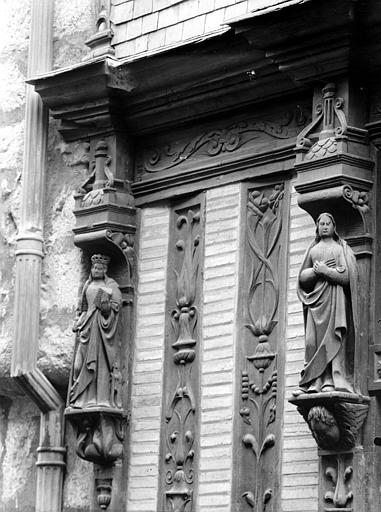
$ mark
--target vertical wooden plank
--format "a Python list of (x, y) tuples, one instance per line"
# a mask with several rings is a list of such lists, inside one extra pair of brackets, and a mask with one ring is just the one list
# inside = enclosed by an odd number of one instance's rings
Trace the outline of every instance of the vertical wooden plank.
[(232, 480), (235, 476), (232, 469), (234, 390), (234, 360), (236, 340), (236, 330), (240, 217), (241, 185), (235, 184), (214, 189), (207, 192), (206, 211), (204, 278), (203, 291), (204, 298), (203, 311), (203, 336), (202, 357), (200, 441), (201, 445), (200, 462), (200, 478), (198, 502), (196, 510), (203, 512), (231, 512)]
[(285, 375), (283, 446), (282, 479), (282, 511), (287, 512), (301, 511), (306, 512), (316, 512), (318, 508), (318, 460), (316, 444), (307, 425), (295, 408), (288, 400), (292, 395), (292, 391), (297, 389), (300, 378), (300, 372), (304, 364), (304, 325), (302, 307), (296, 293), (297, 280), (300, 267), (305, 253), (315, 234), (315, 225), (312, 218), (297, 205), (297, 195), (294, 189), (291, 196), (290, 215), (289, 246), (287, 317)]
[(234, 454), (235, 473), (233, 510), (239, 511), (278, 512), (280, 507), (283, 401), (284, 381), (284, 349), (288, 218), (289, 188), (282, 181), (266, 185), (246, 184), (243, 202), (243, 212), (241, 252), (241, 276), (239, 290), (238, 324), (240, 342), (237, 347), (236, 374), (237, 383), (236, 416), (236, 448)]
[(160, 478), (158, 497), (158, 511), (179, 512), (188, 512), (195, 511), (194, 500), (197, 491), (199, 454), (199, 414), (200, 392), (199, 370), (200, 360), (200, 333), (202, 294), (202, 274), (204, 227), (204, 205), (203, 194), (194, 198), (174, 204), (171, 210), (167, 291), (163, 394), (164, 398), (161, 423)]
[(165, 305), (165, 296), (169, 223), (169, 209), (161, 207), (151, 207), (143, 210), (140, 237), (139, 264), (138, 268), (139, 276), (136, 311), (137, 320), (135, 348), (132, 377), (131, 405), (130, 440), (131, 452), (129, 458), (128, 479), (127, 510), (135, 512), (153, 512), (156, 508), (159, 468), (159, 457), (158, 450), (160, 435), (162, 396), (162, 382), (164, 343)]

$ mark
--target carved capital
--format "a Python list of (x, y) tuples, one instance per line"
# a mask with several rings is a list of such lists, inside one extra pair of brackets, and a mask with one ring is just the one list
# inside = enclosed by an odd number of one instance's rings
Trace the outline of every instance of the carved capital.
[(359, 442), (358, 435), (367, 415), (369, 404), (369, 397), (356, 394), (341, 392), (318, 393), (304, 394), (289, 400), (292, 404), (296, 405), (299, 412), (307, 423), (315, 440), (320, 448), (328, 450), (336, 450), (339, 445), (341, 449), (351, 449)]

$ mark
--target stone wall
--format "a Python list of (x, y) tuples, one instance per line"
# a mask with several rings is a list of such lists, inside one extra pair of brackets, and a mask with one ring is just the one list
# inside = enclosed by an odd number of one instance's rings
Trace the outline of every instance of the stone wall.
[(10, 0), (5, 0), (2, 4), (2, 14), (0, 22), (0, 73), (2, 78), (0, 82), (0, 508), (1, 512), (14, 510), (33, 511), (36, 480), (35, 470), (36, 452), (39, 428), (39, 412), (35, 406), (19, 395), (9, 379), (12, 344), (14, 287), (14, 253), (18, 226), (22, 171), (23, 151), (25, 85), (30, 16), (30, 0), (25, 0), (15, 3)]
[(214, 32), (226, 29), (223, 25), (226, 21), (254, 11), (261, 11), (269, 7), (289, 3), (293, 0), (154, 0), (113, 0), (112, 21), (114, 25), (114, 34), (113, 43), (118, 58), (132, 57), (138, 54), (154, 51), (162, 50), (186, 41), (190, 41)]
[[(12, 348), (16, 238), (19, 226), (24, 142), (25, 84), (27, 73), (31, 0), (3, 0), (0, 24), (0, 71), (2, 78), (0, 85), (0, 352), (0, 510), (10, 512), (14, 510), (25, 512), (34, 510), (36, 486), (36, 453), (39, 435), (40, 411), (20, 391), (9, 378)], [(43, 264), (41, 295), (40, 340), (38, 366), (61, 392), (65, 392), (73, 347), (72, 323), (75, 315), (76, 299), (79, 277), (79, 251), (73, 246), (73, 190), (83, 182), (88, 170), (81, 160), (84, 150), (81, 144), (66, 145), (57, 131), (56, 123), (52, 121), (49, 128), (44, 234), (46, 255)], [(54, 29), (54, 68), (78, 63), (88, 50), (83, 43), (93, 31), (95, 15), (93, 1), (55, 2)], [(88, 509), (89, 467), (70, 451), (67, 458), (68, 474), (65, 484), (65, 511)], [(67, 444), (72, 445), (72, 432), (68, 430)]]

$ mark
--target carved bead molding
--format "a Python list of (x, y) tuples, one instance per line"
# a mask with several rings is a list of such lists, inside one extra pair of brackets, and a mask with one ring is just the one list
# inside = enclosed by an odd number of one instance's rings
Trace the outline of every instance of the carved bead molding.
[(198, 203), (193, 203), (184, 207), (179, 207), (173, 211), (172, 234), (172, 265), (169, 270), (168, 297), (168, 316), (170, 320), (167, 324), (167, 340), (164, 375), (164, 386), (166, 391), (165, 416), (162, 430), (161, 463), (162, 480), (159, 501), (160, 505), (159, 509), (168, 512), (194, 512), (194, 495), (197, 482), (198, 451), (199, 381), (199, 332), (198, 325), (199, 321), (200, 283), (203, 239), (202, 206)]
[(283, 184), (277, 184), (272, 187), (248, 190), (245, 257), (242, 310), (246, 311), (242, 326), (246, 332), (241, 358), (242, 362), (241, 379), (241, 396), (239, 434), (240, 449), (237, 451), (236, 462), (240, 467), (240, 476), (236, 481), (238, 486), (236, 499), (240, 502), (240, 510), (261, 512), (278, 511), (276, 499), (279, 482), (279, 469), (278, 464), (281, 448), (278, 430), (277, 411), (278, 402), (277, 391), (277, 378), (278, 370), (283, 370), (282, 340), (278, 338), (285, 329), (279, 305), (284, 292), (283, 282), (285, 275), (282, 271), (285, 255), (283, 244), (283, 235), (287, 228), (284, 218), (286, 209)]
[(369, 254), (371, 250), (370, 193), (373, 182), (372, 170), (374, 164), (370, 157), (366, 130), (350, 126), (345, 112), (347, 108), (345, 100), (337, 94), (340, 87), (347, 96), (348, 92), (342, 83), (339, 88), (335, 83), (328, 83), (319, 94), (318, 89), (315, 93), (316, 106), (314, 120), (298, 135), (295, 149), (296, 155), (295, 168), (298, 173), (297, 181), (295, 187), (299, 194), (297, 203), (314, 218), (323, 211), (331, 213), (335, 217), (339, 232), (347, 239), (357, 253)]
[(76, 224), (74, 228), (74, 243), (82, 249), (82, 284), (77, 317), (73, 329), (76, 334), (76, 340), (65, 415), (74, 430), (76, 438), (76, 451), (79, 457), (95, 464), (95, 487), (99, 508), (106, 509), (114, 498), (116, 504), (122, 497), (112, 495), (113, 470), (115, 462), (124, 457), (123, 444), (126, 427), (128, 423), (128, 393), (126, 387), (128, 380), (133, 313), (135, 252), (134, 248), (135, 210), (128, 182), (122, 179), (128, 169), (118, 168), (124, 157), (120, 152), (115, 159), (118, 139), (116, 135), (84, 143), (84, 155), (81, 160), (88, 168), (89, 175), (75, 195), (75, 210)]

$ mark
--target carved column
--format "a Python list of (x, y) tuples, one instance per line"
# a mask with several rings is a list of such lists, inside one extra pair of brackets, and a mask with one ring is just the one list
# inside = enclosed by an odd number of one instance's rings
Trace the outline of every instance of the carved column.
[[(14, 333), (11, 373), (26, 393), (41, 410), (40, 437), (37, 460), (36, 512), (60, 512), (62, 505), (62, 491), (65, 466), (64, 456), (66, 451), (63, 440), (64, 426), (62, 413), (63, 403), (62, 398), (42, 372), (36, 367), (39, 344), (40, 298), (41, 267), (43, 255), (44, 194), (46, 166), (46, 150), (48, 130), (48, 110), (32, 86), (26, 85), (26, 100), (24, 153), (22, 185), (21, 217), (16, 249), (16, 259)], [(31, 30), (28, 60), (28, 75), (40, 74), (51, 70), (52, 58), (53, 16), (54, 2), (47, 0), (33, 0), (31, 8)]]
[(198, 200), (175, 207), (173, 211), (170, 248), (173, 270), (169, 272), (167, 309), (168, 319), (166, 328), (165, 383), (164, 417), (162, 431), (160, 466), (162, 475), (159, 493), (159, 509), (168, 512), (195, 512), (195, 495), (197, 483), (197, 469), (199, 461), (199, 412), (198, 408), (200, 388), (199, 378), (200, 312), (201, 291), (200, 283), (203, 247), (203, 203)]
[(371, 495), (365, 483), (367, 468), (372, 468), (373, 458), (368, 435), (370, 424), (365, 429), (365, 438), (362, 437), (362, 427), (368, 414), (370, 400), (367, 395), (367, 352), (372, 333), (370, 326), (370, 279), (372, 248), (372, 209), (373, 161), (370, 156), (366, 129), (354, 126), (355, 122), (362, 127), (365, 117), (364, 106), (361, 101), (361, 92), (344, 81), (338, 84), (329, 83), (320, 91), (316, 89), (314, 97), (314, 120), (301, 133), (297, 139), (295, 168), (298, 174), (295, 188), (299, 193), (298, 204), (316, 220), (320, 213), (327, 212), (335, 218), (337, 233), (345, 239), (352, 248), (356, 257), (354, 277), (347, 286), (348, 305), (354, 318), (347, 324), (345, 363), (350, 384), (347, 392), (336, 388), (334, 384), (328, 393), (324, 387), (313, 393), (302, 387), (289, 402), (295, 404), (309, 426), (319, 448), (320, 464), (319, 495), (319, 512), (341, 510), (349, 512), (369, 510), (371, 505)]
[[(15, 311), (15, 330), (12, 363), (12, 376), (16, 376), (34, 369), (36, 364), (39, 339), (39, 321), (41, 265), (43, 254), (43, 223), (46, 150), (48, 127), (48, 110), (32, 86), (27, 85), (24, 159), (22, 181), (22, 194), (20, 228), (17, 240), (16, 254)], [(52, 55), (52, 30), (54, 2), (46, 1), (33, 1), (28, 70), (29, 75), (38, 74), (49, 71), (51, 67)]]

